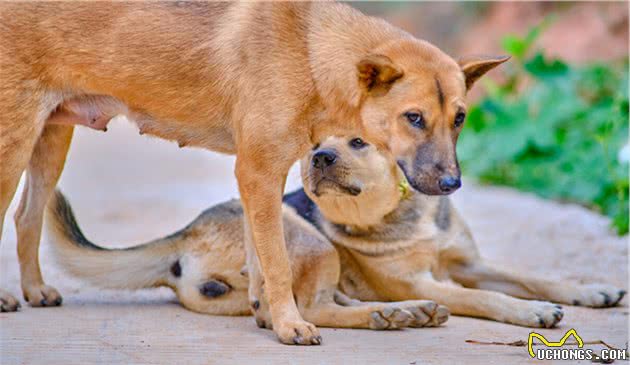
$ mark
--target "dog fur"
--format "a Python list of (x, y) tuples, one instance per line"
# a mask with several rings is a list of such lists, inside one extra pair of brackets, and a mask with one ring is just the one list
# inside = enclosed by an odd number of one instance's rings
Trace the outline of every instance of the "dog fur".
[[(307, 298), (318, 297), (312, 288), (327, 288), (325, 299), (329, 300), (335, 287), (339, 290), (334, 299), (346, 306), (357, 306), (374, 303), (428, 299), (447, 306), (453, 314), (485, 318), (528, 327), (552, 327), (563, 318), (562, 308), (549, 302), (595, 307), (615, 306), (625, 295), (625, 291), (606, 284), (579, 284), (552, 281), (521, 274), (492, 265), (482, 258), (465, 223), (445, 196), (437, 197), (411, 191), (401, 193), (400, 182), (406, 180), (398, 166), (372, 146), (365, 144), (358, 150), (350, 146), (351, 137), (329, 137), (301, 161), (304, 188), (285, 196), (285, 228), (294, 275), (294, 291), (302, 294), (307, 287)], [(246, 278), (237, 275), (243, 263), (242, 232), (235, 224), (241, 212), (236, 202), (225, 203), (210, 209), (184, 230), (156, 242), (126, 250), (104, 251), (87, 242), (59, 194), (49, 214), (53, 251), (61, 265), (78, 278), (83, 278), (98, 286), (133, 288), (167, 285), (173, 287), (184, 306), (199, 312), (217, 314), (245, 314), (246, 306), (244, 294), (237, 299), (228, 295), (209, 299), (198, 291), (210, 277), (227, 278), (235, 292), (246, 287)], [(323, 151), (333, 152), (336, 158), (330, 166), (315, 166), (314, 156)], [(167, 273), (173, 262), (179, 262), (185, 275), (177, 279)], [(335, 246), (338, 256), (332, 253), (332, 246), (313, 230), (316, 226)], [(305, 311), (303, 299), (298, 298), (299, 309), (307, 319), (312, 317)], [(310, 222), (312, 227), (297, 218), (295, 212)]]
[[(257, 324), (262, 328), (273, 328), (268, 305), (264, 300), (248, 303), (248, 281), (243, 229), (243, 210), (240, 202), (233, 200), (217, 205), (205, 211), (185, 228), (164, 238), (126, 249), (107, 249), (88, 241), (79, 227), (69, 204), (61, 193), (57, 192), (48, 207), (47, 221), (55, 258), (67, 272), (102, 288), (133, 289), (167, 286), (173, 289), (183, 306), (197, 312), (218, 315), (247, 315), (255, 312)], [(322, 234), (296, 214), (292, 208), (284, 206), (283, 211), (284, 232), (293, 275), (293, 290), (299, 310), (304, 318), (318, 326), (347, 328), (390, 329), (437, 326), (448, 319), (448, 310), (432, 301), (420, 300), (393, 302), (388, 303), (351, 301), (337, 290), (340, 267), (339, 258), (335, 249)]]
[[(342, 264), (339, 289), (348, 296), (365, 301), (385, 301), (418, 299), (430, 299), (447, 306), (453, 314), (485, 318), (530, 327), (552, 327), (563, 317), (562, 307), (549, 302), (596, 307), (615, 306), (627, 292), (610, 285), (602, 284), (581, 285), (536, 278), (492, 265), (481, 257), (469, 230), (446, 196), (432, 196), (409, 190), (401, 199), (400, 182), (406, 178), (400, 173), (390, 171), (395, 167), (372, 146), (366, 145), (358, 150), (351, 148), (345, 138), (329, 138), (308, 154), (301, 162), (304, 190), (291, 196), (291, 201), (301, 215), (317, 226), (338, 250)], [(335, 162), (328, 167), (315, 166), (313, 160), (322, 150), (335, 154)], [(362, 191), (359, 195), (351, 194), (337, 186), (353, 186), (353, 191)]]
[[(137, 123), (140, 132), (179, 142), (179, 146), (196, 146), (237, 156), (235, 169), (246, 218), (246, 248), (250, 279), (249, 299), (253, 304), (265, 294), (276, 334), (284, 344), (318, 344), (321, 340), (316, 327), (301, 318), (293, 298), (290, 267), (283, 237), (281, 202), (283, 187), (289, 167), (323, 137), (358, 130), (363, 137), (396, 159), (414, 188), (428, 194), (448, 194), (459, 186), (459, 172), (455, 152), (459, 123), (465, 112), (464, 95), (478, 77), (508, 58), (469, 58), (456, 62), (437, 48), (379, 19), (368, 17), (346, 5), (333, 3), (231, 3), (179, 2), (120, 2), (0, 3), (0, 221), (4, 216), (22, 173), (27, 171), (27, 182), (16, 217), (22, 293), (31, 306), (60, 305), (62, 297), (54, 288), (45, 284), (39, 268), (38, 253), (43, 212), (62, 169), (75, 124), (106, 131), (108, 120), (120, 114)], [(5, 311), (17, 310), (18, 301), (6, 291), (0, 291), (0, 308)]]

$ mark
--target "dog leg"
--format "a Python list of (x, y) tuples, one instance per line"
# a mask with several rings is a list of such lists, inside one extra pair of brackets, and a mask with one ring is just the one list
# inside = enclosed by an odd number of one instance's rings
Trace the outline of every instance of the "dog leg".
[(47, 125), (38, 140), (30, 160), (27, 170), (26, 182), (18, 210), (15, 216), (18, 246), (18, 255), (21, 273), (21, 284), (25, 300), (32, 306), (59, 306), (63, 299), (56, 289), (44, 284), (39, 265), (39, 248), (44, 209), (62, 171), (73, 132), (73, 126)]
[(256, 323), (259, 328), (273, 329), (272, 320), (268, 302), (263, 297), (264, 293), (263, 288), (264, 281), (262, 275), (259, 262), (257, 258), (250, 228), (247, 219), (243, 221), (244, 230), (246, 258), (247, 274), (249, 280), (248, 293), (248, 300), (251, 311)]
[[(269, 306), (274, 329), (280, 341), (286, 344), (295, 344), (308, 345), (321, 343), (321, 338), (315, 326), (303, 320), (298, 311), (292, 292), (292, 276), (285, 244), (282, 223), (281, 202), (285, 179), (292, 161), (288, 155), (290, 162), (277, 160), (288, 156), (282, 156), (281, 152), (271, 154), (268, 158), (253, 152), (261, 149), (241, 143), (242, 153), (237, 153), (236, 174), (246, 219), (250, 228), (248, 233), (255, 250), (264, 282), (264, 294)], [(255, 268), (253, 264), (250, 268), (250, 285), (255, 285)]]
[[(2, 235), (2, 227), (7, 209), (16, 191), (21, 175), (26, 168), (36, 142), (44, 126), (44, 122), (41, 111), (46, 108), (44, 100), (34, 89), (30, 90), (20, 89), (15, 74), (3, 74), (0, 66), (0, 79), (8, 86), (0, 91), (0, 239)], [(16, 311), (19, 307), (19, 301), (6, 291), (0, 289), (0, 311)], [(23, 98), (24, 94), (32, 97), (27, 99)]]
[(355, 299), (349, 297), (340, 291), (336, 291), (334, 297), (336, 303), (343, 306), (369, 306), (386, 304), (407, 310), (413, 315), (412, 321), (408, 326), (417, 328), (424, 327), (436, 327), (447, 321), (450, 313), (449, 309), (445, 305), (440, 305), (430, 300), (410, 300), (394, 302), (389, 302), (385, 303), (381, 302), (362, 301)]
[(529, 299), (545, 300), (560, 303), (593, 307), (609, 307), (617, 305), (625, 295), (626, 291), (607, 284), (589, 284), (581, 285), (538, 278), (515, 273), (502, 269), (494, 267), (482, 261), (463, 265), (457, 265), (448, 269), (455, 280), (468, 287), (502, 292), (514, 296)]
[(323, 327), (368, 329), (379, 330), (388, 330), (405, 328), (410, 326), (414, 320), (414, 316), (411, 312), (393, 303), (368, 304), (361, 306), (342, 306), (333, 302), (323, 304), (317, 304), (304, 310), (304, 315), (305, 319)]
[(529, 327), (551, 328), (563, 318), (563, 312), (561, 307), (548, 302), (522, 300), (500, 293), (489, 291), (464, 288), (447, 283), (443, 283), (427, 278), (415, 280), (411, 288), (407, 287), (397, 295), (405, 298), (414, 297), (420, 299), (430, 299), (447, 306), (452, 314), (484, 318)]
[[(2, 237), (3, 224), (6, 211), (17, 186), (19, 179), (19, 175), (11, 181), (5, 176), (0, 176), (0, 194), (0, 241)], [(10, 293), (0, 288), (0, 312), (13, 312), (18, 310), (21, 306), (18, 300)]]

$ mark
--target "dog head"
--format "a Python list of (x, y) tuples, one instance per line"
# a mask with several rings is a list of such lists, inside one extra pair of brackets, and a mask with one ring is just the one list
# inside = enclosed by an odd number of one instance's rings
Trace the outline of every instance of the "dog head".
[(378, 223), (384, 215), (394, 210), (400, 202), (401, 194), (398, 187), (400, 182), (405, 179), (403, 174), (393, 159), (389, 158), (389, 154), (378, 150), (376, 146), (369, 144), (360, 137), (350, 136), (344, 137), (337, 136), (326, 138), (301, 159), (301, 171), (304, 189), (306, 193), (317, 205), (327, 218), (336, 223), (365, 226)]
[(360, 114), (366, 139), (387, 147), (405, 174), (410, 184), (417, 190), (425, 194), (436, 195), (448, 194), (460, 187), (460, 170), (456, 155), (456, 143), (466, 117), (465, 95), (476, 80), (489, 70), (506, 61), (510, 57), (480, 58), (468, 58), (457, 62), (429, 43), (417, 40), (398, 40), (375, 50), (357, 64), (359, 83), (362, 95)]

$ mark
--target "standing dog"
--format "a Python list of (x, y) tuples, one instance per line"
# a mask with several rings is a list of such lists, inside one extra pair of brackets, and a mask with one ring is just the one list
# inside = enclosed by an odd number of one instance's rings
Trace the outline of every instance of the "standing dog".
[[(4, 215), (23, 171), (27, 171), (26, 185), (16, 217), (22, 292), (31, 306), (60, 305), (62, 296), (44, 282), (37, 262), (43, 211), (63, 167), (74, 124), (105, 130), (110, 118), (121, 114), (136, 122), (141, 132), (179, 142), (180, 146), (196, 146), (238, 156), (235, 170), (244, 207), (251, 303), (261, 299), (263, 281), (275, 333), (284, 344), (318, 344), (321, 340), (316, 327), (301, 318), (293, 298), (290, 268), (283, 235), (281, 201), (283, 186), (290, 166), (326, 135), (361, 130), (366, 139), (394, 156), (416, 190), (429, 194), (448, 194), (461, 185), (454, 147), (465, 116), (464, 94), (479, 77), (508, 58), (474, 58), (455, 61), (435, 47), (378, 19), (367, 17), (345, 5), (332, 3), (211, 3), (182, 1), (131, 3), (0, 3), (0, 219)], [(20, 304), (8, 292), (0, 291), (0, 309), (12, 311)]]
[[(172, 288), (183, 305), (193, 311), (217, 315), (246, 315), (255, 312), (257, 325), (272, 328), (268, 303), (263, 299), (249, 304), (247, 292), (248, 284), (243, 228), (243, 210), (241, 204), (234, 200), (217, 205), (205, 211), (185, 228), (164, 238), (126, 249), (107, 249), (92, 243), (81, 232), (70, 206), (61, 193), (57, 192), (48, 206), (47, 225), (51, 239), (53, 255), (64, 269), (75, 276), (100, 287), (130, 289), (167, 286)], [(409, 326), (416, 327), (436, 326), (447, 320), (449, 310), (430, 301), (420, 300), (387, 303), (377, 302), (362, 303), (357, 301), (351, 303), (337, 291), (340, 268), (339, 256), (327, 239), (310, 224), (296, 214), (292, 208), (284, 206), (283, 211), (283, 227), (293, 276), (292, 281), (298, 307), (304, 318), (318, 326), (381, 329), (396, 329)]]
[[(294, 274), (293, 283), (301, 313), (316, 324), (342, 326), (338, 314), (345, 313), (337, 308), (324, 314), (331, 317), (311, 316), (322, 302), (330, 303), (334, 288), (339, 288), (334, 300), (346, 306), (365, 306), (366, 301), (378, 306), (384, 301), (433, 300), (445, 305), (455, 314), (479, 317), (530, 327), (552, 327), (563, 317), (562, 308), (546, 301), (594, 307), (615, 306), (626, 292), (605, 284), (576, 285), (534, 278), (493, 267), (481, 258), (469, 231), (446, 197), (429, 196), (406, 188), (404, 177), (396, 164), (360, 139), (330, 137), (301, 161), (304, 189), (285, 196), (285, 202), (322, 231), (336, 246), (338, 256), (329, 251), (333, 248), (289, 208), (285, 208), (285, 233)], [(65, 200), (59, 194), (49, 206), (48, 225), (54, 255), (63, 268), (77, 277), (102, 287), (135, 288), (168, 285), (174, 289), (183, 305), (195, 311), (214, 314), (243, 314), (248, 311), (245, 296), (246, 278), (238, 275), (245, 259), (239, 222), (242, 209), (233, 201), (209, 209), (184, 230), (152, 243), (123, 250), (106, 250), (92, 244), (83, 236)], [(426, 323), (425, 316), (416, 316), (416, 326)], [(390, 303), (394, 307), (410, 308), (399, 303)], [(359, 317), (368, 318), (363, 312)]]

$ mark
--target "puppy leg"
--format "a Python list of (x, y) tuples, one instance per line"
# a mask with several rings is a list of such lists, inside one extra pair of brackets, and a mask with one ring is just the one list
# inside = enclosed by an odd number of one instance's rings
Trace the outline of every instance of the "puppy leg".
[(42, 277), (39, 265), (39, 248), (44, 208), (55, 186), (63, 168), (73, 132), (73, 126), (47, 125), (39, 138), (32, 155), (27, 170), (26, 182), (18, 210), (15, 217), (18, 245), (18, 255), (20, 263), (21, 277), (21, 284), (25, 300), (32, 306), (56, 306), (61, 304), (62, 298), (55, 288), (45, 285)]
[(500, 293), (490, 291), (462, 288), (451, 284), (438, 282), (427, 278), (415, 281), (413, 287), (398, 294), (407, 298), (411, 296), (418, 298), (430, 299), (447, 306), (452, 314), (486, 318), (498, 321), (529, 327), (537, 327), (548, 328), (552, 327), (562, 319), (563, 313), (561, 307), (548, 302), (522, 300)]
[(549, 300), (553, 302), (594, 307), (609, 307), (617, 305), (625, 295), (626, 291), (607, 284), (593, 284), (581, 285), (555, 281), (528, 276), (511, 272), (507, 270), (494, 267), (482, 261), (480, 261), (464, 265), (457, 265), (448, 269), (455, 280), (468, 287), (502, 292), (514, 296), (529, 299)]
[[(450, 313), (448, 308), (444, 305), (440, 305), (431, 300), (408, 300), (404, 301), (388, 302), (386, 304), (405, 309), (406, 310), (413, 314), (413, 319), (409, 326), (414, 328), (425, 327), (433, 327), (438, 326), (447, 321)], [(380, 305), (386, 303), (380, 302), (369, 302), (353, 299), (338, 291), (335, 294), (335, 302), (344, 306), (363, 306)]]
[[(281, 213), (281, 201), (285, 179), (294, 156), (290, 156), (284, 161), (283, 151), (273, 151), (268, 155), (262, 152), (269, 147), (249, 146), (241, 142), (237, 155), (236, 174), (246, 219), (250, 228), (251, 239), (257, 256), (264, 282), (264, 294), (269, 306), (274, 330), (282, 343), (289, 344), (320, 344), (321, 338), (315, 326), (303, 320), (298, 311), (292, 294), (292, 277), (284, 237)], [(251, 276), (250, 285), (256, 283)], [(255, 275), (253, 271), (249, 275)]]
[(304, 311), (304, 318), (319, 326), (325, 327), (370, 329), (377, 330), (385, 330), (398, 329), (408, 327), (414, 322), (414, 315), (406, 309), (391, 303), (368, 304), (361, 306), (342, 306), (332, 302), (322, 304), (317, 304), (305, 310)]
[(248, 221), (245, 218), (243, 224), (244, 230), (247, 272), (249, 281), (248, 290), (248, 295), (249, 307), (258, 327), (261, 328), (273, 329), (271, 314), (268, 302), (264, 297), (263, 286), (264, 282), (254, 245), (252, 241), (252, 235)]
[(424, 327), (435, 327), (445, 323), (448, 319), (450, 313), (447, 307), (430, 300), (410, 300), (384, 303), (382, 302), (368, 302), (350, 298), (338, 290), (334, 297), (336, 303), (345, 306), (361, 306), (388, 305), (403, 309), (409, 312), (413, 315), (412, 320), (408, 326), (417, 328)]

